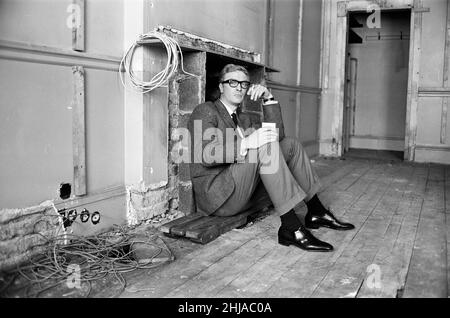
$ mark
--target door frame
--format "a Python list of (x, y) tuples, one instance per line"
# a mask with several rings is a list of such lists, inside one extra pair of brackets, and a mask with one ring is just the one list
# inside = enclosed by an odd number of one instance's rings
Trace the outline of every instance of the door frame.
[[(346, 60), (347, 50), (348, 18), (350, 12), (366, 12), (370, 5), (376, 4), (380, 7), (381, 11), (404, 10), (410, 10), (411, 14), (410, 43), (409, 53), (408, 82), (405, 129), (404, 160), (413, 161), (416, 141), (419, 82), (420, 54), (422, 31), (422, 13), (427, 12), (422, 6), (422, 0), (394, 0), (381, 2), (369, 1), (364, 0), (362, 1), (337, 1), (336, 33), (336, 44), (334, 50), (336, 57), (336, 80), (334, 104), (334, 114), (332, 125), (332, 140), (336, 141), (335, 147), (332, 147), (336, 156), (342, 156), (344, 152), (343, 142), (344, 134), (344, 121), (346, 78)], [(324, 41), (330, 41), (329, 38)]]

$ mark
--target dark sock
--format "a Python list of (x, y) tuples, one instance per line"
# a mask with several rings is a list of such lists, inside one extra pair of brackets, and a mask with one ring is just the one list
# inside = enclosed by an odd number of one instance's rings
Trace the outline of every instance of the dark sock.
[(316, 215), (320, 216), (325, 214), (328, 210), (323, 206), (317, 195), (314, 195), (310, 200), (306, 202), (308, 213), (311, 213), (312, 215)]
[(285, 228), (289, 230), (296, 230), (300, 227), (302, 226), (302, 225), (294, 210), (293, 209), (288, 212), (280, 216), (281, 220), (281, 227)]

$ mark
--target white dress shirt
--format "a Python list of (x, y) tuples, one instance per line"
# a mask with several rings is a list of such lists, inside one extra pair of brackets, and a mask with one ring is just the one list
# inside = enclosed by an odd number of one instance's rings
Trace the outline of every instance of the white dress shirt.
[[(241, 127), (237, 125), (237, 129), (238, 133), (242, 140), (241, 141), (240, 155), (244, 157), (245, 157), (248, 151), (248, 149), (244, 147), (241, 146), (243, 146), (242, 141), (245, 138)], [(233, 113), (236, 113), (237, 107), (226, 103), (225, 101), (221, 100), (220, 100), (223, 104), (227, 110), (230, 116), (231, 117)], [(237, 117), (237, 114), (236, 115)]]

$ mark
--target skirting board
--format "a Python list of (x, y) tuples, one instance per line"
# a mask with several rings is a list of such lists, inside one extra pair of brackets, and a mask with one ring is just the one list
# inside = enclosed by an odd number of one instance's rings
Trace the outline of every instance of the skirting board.
[(363, 136), (350, 136), (350, 148), (366, 149), (383, 150), (400, 151), (404, 151), (405, 142), (403, 138), (378, 137), (374, 137), (370, 136), (369, 137)]
[(427, 148), (421, 148), (420, 146), (415, 149), (415, 161), (417, 162), (428, 163), (437, 163), (450, 165), (450, 148), (443, 148), (439, 149), (437, 148), (433, 149)]
[[(72, 233), (76, 235), (88, 236), (100, 233), (109, 230), (115, 225), (126, 225), (127, 197), (125, 186), (118, 186), (116, 187), (102, 190), (85, 196), (77, 197), (73, 197), (66, 200), (62, 200), (58, 199), (54, 201), (55, 207), (59, 210), (66, 209), (66, 211), (76, 209), (78, 215), (75, 221), (68, 229)], [(85, 223), (81, 222), (79, 216), (83, 209), (87, 209), (91, 213), (98, 211), (100, 214), (100, 223), (93, 225), (90, 219)]]

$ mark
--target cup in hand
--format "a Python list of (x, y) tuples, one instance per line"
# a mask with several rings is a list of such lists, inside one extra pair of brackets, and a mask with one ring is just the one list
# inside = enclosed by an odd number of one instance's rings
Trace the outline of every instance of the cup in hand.
[(276, 123), (268, 122), (262, 122), (262, 128), (273, 128), (271, 129), (276, 130)]

